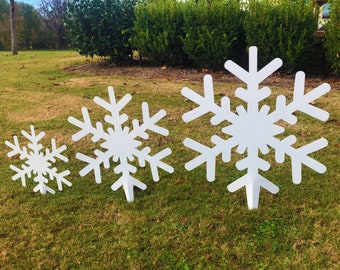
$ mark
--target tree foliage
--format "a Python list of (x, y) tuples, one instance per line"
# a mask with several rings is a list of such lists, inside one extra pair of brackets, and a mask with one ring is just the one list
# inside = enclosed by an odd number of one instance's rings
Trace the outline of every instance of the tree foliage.
[(314, 34), (317, 28), (317, 15), (315, 14), (313, 4), (304, 0), (298, 0), (294, 1), (288, 0), (281, 0), (277, 1), (269, 0), (254, 0), (249, 2), (248, 11), (244, 22), (244, 26), (246, 34), (246, 39), (248, 46), (257, 46), (262, 57), (259, 59), (262, 64), (276, 57), (281, 57), (284, 63), (283, 69), (288, 72), (298, 69), (303, 65), (310, 52), (311, 45), (313, 44)]
[(135, 0), (104, 0), (100, 1), (84, 0), (74, 0), (69, 3), (67, 13), (65, 19), (67, 29), (73, 46), (79, 50), (80, 54), (93, 57), (95, 55), (107, 57), (116, 62), (120, 62), (130, 56), (132, 56), (132, 49), (129, 43), (133, 30), (134, 10)]
[(328, 60), (331, 64), (335, 72), (335, 73), (340, 74), (340, 0), (331, 0), (330, 3), (330, 18), (329, 22), (325, 25), (326, 31), (326, 35), (325, 44), (326, 52)]
[(184, 15), (184, 25), (183, 27), (185, 35), (183, 39), (183, 49), (193, 61), (196, 66), (203, 67), (216, 68), (221, 69), (227, 59), (233, 59), (239, 56), (243, 52), (245, 43), (242, 39), (243, 33), (242, 23), (244, 18), (244, 11), (240, 9), (240, 5), (238, 1), (234, 0), (201, 0), (199, 1), (187, 1), (184, 5), (185, 10)]
[(9, 11), (9, 5), (7, 1), (5, 0), (0, 0), (0, 50), (3, 50), (7, 48), (10, 48), (10, 41), (11, 43), (10, 36), (10, 30)]
[[(16, 17), (15, 22), (17, 38), (17, 47), (19, 50), (36, 49), (56, 48), (55, 39), (50, 29), (47, 28), (43, 23), (43, 18), (40, 12), (33, 6), (19, 1), (15, 1), (14, 5)], [(10, 4), (5, 0), (0, 0), (0, 50), (11, 50), (11, 35), (10, 12)]]
[(135, 33), (132, 40), (132, 44), (138, 51), (140, 56), (146, 57), (150, 62), (158, 64), (165, 64), (180, 65), (188, 63), (188, 55), (182, 50), (184, 36), (183, 25), (184, 21), (182, 3), (175, 0), (166, 1), (160, 0), (155, 0), (153, 1), (139, 1), (135, 9), (135, 16), (134, 27)]
[(35, 43), (37, 43), (41, 36), (41, 19), (40, 15), (36, 9), (31, 5), (23, 3), (18, 3), (17, 25), (18, 29), (20, 47), (23, 49), (28, 49), (33, 48)]
[(154, 0), (152, 1), (142, 1), (137, 4), (135, 11), (136, 16), (135, 23), (135, 34), (133, 38), (133, 44), (141, 55), (153, 63), (162, 64), (180, 65), (193, 64), (199, 67), (222, 68), (225, 60), (229, 58), (235, 58), (244, 48), (241, 41), (243, 12), (240, 8), (238, 1), (230, 0), (203, 0), (197, 1), (193, 0), (183, 1), (171, 0), (173, 1)]
[(8, 11), (8, 4), (6, 0), (0, 0), (0, 20), (2, 21), (7, 17)]
[(63, 19), (65, 15), (67, 7), (67, 1), (63, 0), (41, 0), (40, 11), (44, 22), (47, 28), (53, 33), (52, 35), (55, 45), (57, 49), (65, 49), (67, 45), (66, 36), (66, 30), (64, 24)]

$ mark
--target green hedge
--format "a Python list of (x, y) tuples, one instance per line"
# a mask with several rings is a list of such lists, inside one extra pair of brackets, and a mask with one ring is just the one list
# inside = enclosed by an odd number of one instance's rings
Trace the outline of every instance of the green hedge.
[[(279, 57), (283, 60), (284, 64), (281, 70), (289, 73), (301, 69), (306, 69), (310, 63), (312, 52), (311, 48), (314, 42), (314, 34), (317, 29), (318, 13), (312, 1), (300, 0), (250, 0), (248, 4), (241, 5), (237, 0), (139, 0), (136, 5), (136, 0), (75, 0), (70, 2), (66, 23), (74, 45), (82, 55), (91, 55), (108, 56), (115, 60), (123, 60), (132, 55), (132, 49), (137, 50), (140, 56), (157, 65), (191, 65), (203, 68), (223, 69), (224, 62), (228, 59), (239, 61), (247, 46), (257, 46), (259, 50), (259, 64), (264, 65), (274, 58)], [(327, 51), (327, 56), (335, 71), (339, 73), (340, 67), (340, 18), (340, 0), (331, 0), (331, 20), (326, 26), (326, 38), (325, 47)]]
[(207, 0), (167, 1), (156, 0), (140, 2), (136, 7), (135, 34), (133, 44), (140, 54), (155, 64), (170, 64), (175, 65), (188, 63), (200, 67), (221, 69), (226, 59), (238, 59), (245, 49), (246, 45), (259, 47), (260, 63), (264, 64), (276, 57), (282, 58), (284, 62), (283, 71), (290, 72), (302, 68), (308, 58), (313, 41), (314, 33), (317, 28), (317, 15), (312, 4), (302, 0), (293, 1), (289, 0), (272, 1), (268, 0), (253, 0), (247, 5), (241, 7), (237, 0)]
[(284, 61), (283, 70), (289, 72), (302, 68), (308, 58), (314, 38), (314, 33), (317, 28), (317, 14), (315, 14), (313, 4), (309, 3), (304, 0), (282, 0), (278, 1), (264, 0), (260, 1), (256, 0), (249, 1), (248, 11), (244, 23), (244, 27), (246, 34), (246, 39), (248, 46), (257, 46), (259, 51), (260, 59), (260, 63), (264, 64), (276, 57), (280, 57)]
[(330, 0), (330, 18), (329, 22), (325, 25), (326, 31), (326, 37), (325, 41), (326, 55), (329, 62), (331, 63), (332, 67), (336, 74), (340, 75), (340, 0)]
[(135, 0), (103, 0), (99, 1), (87, 0), (75, 0), (69, 2), (68, 9), (65, 19), (65, 23), (73, 46), (78, 49), (81, 55), (91, 56), (95, 55), (109, 57), (114, 61), (119, 63), (132, 55), (132, 50), (129, 41), (133, 32), (133, 25)]
[(183, 40), (183, 49), (189, 56), (196, 66), (207, 68), (215, 68), (219, 69), (223, 68), (225, 61), (229, 59), (234, 59), (242, 53), (245, 47), (244, 37), (242, 38), (243, 31), (242, 26), (244, 15), (244, 11), (240, 9), (240, 5), (238, 1), (234, 0), (203, 0), (199, 1), (187, 1), (183, 6), (185, 10), (184, 15), (184, 28), (185, 36)]
[(156, 0), (152, 1), (142, 1), (137, 4), (135, 11), (136, 18), (134, 24), (135, 35), (132, 39), (132, 44), (142, 57), (146, 57), (151, 62), (157, 64), (184, 65), (192, 65), (200, 67), (219, 68), (220, 70), (227, 59), (234, 58), (242, 52), (245, 46), (245, 42), (242, 42), (242, 21), (244, 12), (239, 7), (238, 1), (234, 0), (220, 0), (208, 1), (204, 0), (196, 1), (188, 0), (184, 2), (173, 0), (169, 1)]
[(151, 62), (155, 64), (162, 64), (181, 65), (187, 63), (188, 59), (187, 55), (183, 52), (182, 47), (183, 46), (182, 39), (184, 34), (182, 28), (183, 22), (183, 3), (173, 0), (164, 1), (160, 0), (155, 0), (153, 1), (141, 1), (136, 5), (134, 27), (135, 34), (131, 40), (132, 42), (132, 46), (138, 50), (140, 56), (145, 57)]

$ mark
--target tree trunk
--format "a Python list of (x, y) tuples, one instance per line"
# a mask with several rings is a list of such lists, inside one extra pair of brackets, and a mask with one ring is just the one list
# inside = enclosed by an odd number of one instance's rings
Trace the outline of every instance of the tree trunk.
[(11, 31), (11, 35), (12, 51), (12, 55), (16, 55), (18, 54), (17, 47), (17, 37), (16, 33), (15, 18), (15, 7), (14, 0), (10, 0), (10, 15)]

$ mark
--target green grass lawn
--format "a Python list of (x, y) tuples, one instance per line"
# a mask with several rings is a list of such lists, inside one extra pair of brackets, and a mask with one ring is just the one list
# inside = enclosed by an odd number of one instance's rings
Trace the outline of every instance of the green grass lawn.
[[(262, 174), (281, 188), (277, 196), (261, 190), (259, 209), (250, 211), (247, 207), (245, 189), (229, 194), (226, 186), (244, 174), (235, 168), (235, 163), (240, 157), (236, 152), (232, 152), (232, 162), (224, 164), (218, 156), (215, 182), (211, 183), (205, 179), (205, 165), (187, 173), (183, 165), (198, 154), (182, 145), (183, 138), (190, 137), (208, 146), (213, 133), (221, 134), (221, 126), (211, 127), (208, 116), (184, 125), (181, 115), (195, 106), (180, 95), (183, 87), (203, 92), (202, 82), (153, 79), (148, 80), (129, 77), (103, 76), (65, 72), (62, 67), (87, 61), (73, 51), (20, 52), (15, 58), (4, 52), (0, 52), (0, 141), (2, 145), (0, 151), (0, 269), (339, 269), (339, 207), (340, 91), (335, 89), (317, 101), (317, 106), (331, 113), (330, 120), (323, 124), (298, 112), (299, 123), (291, 127), (287, 126), (285, 135), (295, 134), (302, 146), (324, 135), (330, 145), (311, 156), (327, 166), (326, 174), (319, 174), (308, 168), (303, 167), (303, 180), (299, 186), (291, 182), (291, 166), (288, 157), (284, 164), (275, 164), (273, 151), (264, 158), (272, 164), (271, 170)], [(97, 144), (92, 143), (89, 137), (74, 143), (70, 137), (79, 130), (66, 120), (70, 115), (81, 120), (81, 106), (89, 107), (92, 122), (103, 121), (105, 111), (93, 102), (94, 95), (108, 100), (107, 85), (113, 85), (119, 99), (127, 93), (133, 94), (133, 99), (123, 111), (133, 118), (141, 119), (141, 101), (147, 101), (152, 114), (164, 107), (168, 114), (159, 124), (170, 130), (170, 135), (164, 139), (154, 134), (144, 143), (156, 152), (170, 146), (174, 154), (164, 160), (175, 168), (173, 175), (162, 171), (159, 183), (153, 183), (149, 167), (139, 169), (135, 176), (148, 186), (145, 191), (135, 190), (135, 202), (127, 203), (122, 188), (115, 192), (109, 186), (119, 178), (111, 169), (102, 169), (102, 184), (96, 184), (92, 172), (84, 177), (79, 177), (79, 172), (86, 164), (74, 158), (77, 151), (90, 155)], [(65, 144), (68, 148), (63, 154), (69, 157), (69, 163), (56, 162), (58, 170), (70, 169), (71, 173), (67, 179), (72, 182), (73, 186), (55, 194), (42, 195), (33, 191), (34, 184), (32, 179), (27, 180), (27, 187), (22, 187), (20, 179), (12, 182), (13, 171), (9, 168), (10, 164), (20, 165), (19, 157), (10, 158), (6, 156), (10, 150), (5, 144), (6, 140), (13, 141), (13, 136), (17, 135), (23, 147), (28, 141), (20, 134), (21, 129), (28, 131), (33, 123), (37, 132), (47, 132), (42, 142), (45, 147), (50, 147), (50, 138), (56, 138), (58, 146)], [(231, 96), (238, 85), (215, 83), (216, 94), (222, 92)], [(291, 99), (292, 90), (273, 87), (273, 96), (267, 99), (270, 105), (274, 106), (274, 95), (284, 94)], [(232, 99), (233, 107), (240, 101)]]

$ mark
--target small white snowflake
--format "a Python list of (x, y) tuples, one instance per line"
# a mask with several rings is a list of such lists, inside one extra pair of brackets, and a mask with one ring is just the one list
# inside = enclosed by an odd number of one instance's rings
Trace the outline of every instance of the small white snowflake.
[(64, 145), (58, 148), (56, 146), (56, 140), (51, 138), (51, 150), (47, 148), (45, 149), (45, 153), (40, 151), (44, 148), (39, 142), (45, 135), (44, 131), (36, 135), (35, 133), (34, 126), (30, 125), (31, 135), (25, 131), (21, 132), (24, 137), (28, 139), (31, 143), (21, 148), (17, 136), (13, 136), (14, 143), (7, 141), (4, 143), (13, 150), (8, 153), (9, 158), (18, 154), (21, 160), (25, 161), (25, 164), (21, 164), (21, 169), (13, 165), (9, 167), (17, 173), (11, 178), (14, 180), (21, 178), (22, 186), (26, 186), (26, 177), (31, 178), (32, 174), (35, 174), (34, 181), (38, 183), (34, 188), (34, 192), (40, 191), (42, 195), (48, 192), (55, 194), (54, 190), (46, 185), (48, 181), (56, 179), (59, 191), (60, 190), (61, 192), (63, 183), (70, 187), (72, 184), (64, 177), (70, 174), (70, 170), (66, 170), (60, 173), (57, 173), (57, 167), (50, 168), (52, 163), (56, 162), (56, 158), (68, 163), (68, 158), (61, 154), (67, 147)]
[(301, 72), (296, 73), (293, 101), (287, 105), (285, 96), (277, 97), (275, 110), (271, 113), (269, 106), (264, 105), (259, 109), (259, 103), (271, 95), (270, 87), (259, 88), (259, 84), (282, 65), (281, 59), (277, 58), (257, 72), (257, 47), (249, 47), (249, 71), (245, 70), (230, 60), (225, 63), (225, 68), (248, 85), (247, 89), (241, 88), (236, 89), (235, 96), (247, 103), (247, 107), (238, 106), (235, 113), (230, 110), (230, 98), (222, 97), (220, 106), (215, 104), (212, 78), (209, 74), (204, 77), (204, 97), (187, 88), (182, 88), (182, 95), (196, 103), (198, 107), (184, 114), (183, 121), (189, 122), (207, 113), (212, 113), (211, 122), (214, 126), (226, 120), (231, 124), (222, 128), (222, 132), (228, 135), (229, 139), (224, 139), (216, 135), (212, 136), (211, 140), (215, 145), (212, 149), (189, 138), (184, 139), (184, 145), (201, 154), (185, 164), (186, 170), (191, 170), (206, 162), (207, 166), (207, 181), (214, 181), (216, 157), (221, 153), (223, 162), (229, 162), (231, 158), (231, 149), (237, 146), (236, 152), (240, 154), (247, 152), (246, 157), (236, 163), (237, 170), (247, 169), (247, 173), (235, 181), (228, 185), (228, 191), (233, 192), (243, 187), (246, 188), (248, 207), (252, 209), (258, 207), (259, 197), (261, 187), (274, 194), (278, 192), (279, 188), (260, 174), (259, 170), (266, 171), (270, 169), (270, 164), (259, 156), (259, 151), (263, 154), (269, 154), (269, 147), (275, 149), (275, 159), (277, 163), (283, 163), (286, 154), (291, 157), (292, 169), (292, 179), (295, 184), (301, 183), (301, 168), (302, 163), (319, 173), (324, 173), (327, 167), (307, 155), (327, 146), (327, 140), (322, 138), (299, 148), (291, 147), (296, 141), (296, 137), (292, 135), (280, 140), (274, 136), (284, 133), (285, 129), (277, 124), (280, 119), (292, 125), (298, 121), (294, 113), (300, 111), (321, 121), (326, 121), (329, 116), (328, 112), (309, 104), (331, 90), (329, 84), (325, 83), (305, 94), (305, 74)]
[(114, 191), (123, 186), (127, 201), (134, 201), (134, 194), (133, 189), (135, 186), (145, 191), (146, 185), (132, 176), (131, 173), (135, 173), (138, 169), (130, 163), (136, 156), (140, 166), (145, 168), (146, 162), (149, 162), (151, 169), (153, 179), (155, 182), (159, 181), (158, 167), (170, 173), (173, 173), (173, 168), (161, 160), (172, 153), (170, 148), (165, 149), (152, 156), (148, 154), (152, 151), (148, 146), (140, 150), (137, 148), (143, 144), (137, 138), (148, 139), (149, 136), (147, 132), (149, 130), (165, 136), (169, 134), (168, 130), (155, 124), (166, 115), (165, 110), (161, 110), (151, 117), (150, 116), (147, 102), (142, 103), (143, 122), (140, 124), (136, 118), (132, 122), (132, 130), (128, 127), (121, 126), (128, 120), (127, 114), (120, 114), (120, 111), (129, 103), (132, 98), (131, 94), (127, 94), (117, 103), (113, 87), (108, 87), (109, 98), (109, 103), (98, 97), (94, 97), (94, 102), (111, 113), (103, 118), (106, 122), (114, 127), (110, 127), (105, 131), (101, 122), (97, 122), (95, 126), (92, 125), (87, 107), (82, 107), (83, 122), (73, 117), (69, 117), (68, 121), (82, 130), (73, 135), (72, 140), (77, 141), (90, 134), (93, 142), (103, 141), (100, 145), (103, 150), (94, 149), (94, 158), (80, 153), (76, 153), (76, 158), (89, 164), (80, 171), (80, 176), (84, 176), (93, 170), (96, 182), (101, 184), (101, 174), (100, 165), (103, 164), (104, 168), (109, 168), (111, 158), (114, 162), (119, 163), (114, 169), (114, 173), (122, 175), (111, 187)]

